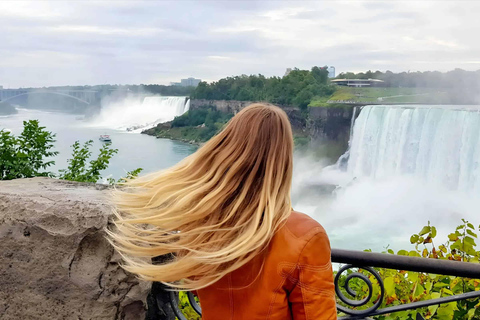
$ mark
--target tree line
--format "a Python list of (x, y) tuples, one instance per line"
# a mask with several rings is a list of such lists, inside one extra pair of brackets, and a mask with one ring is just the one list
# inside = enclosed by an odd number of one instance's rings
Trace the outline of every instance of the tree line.
[(296, 68), (287, 75), (283, 77), (266, 77), (263, 75), (244, 75), (224, 78), (211, 83), (201, 82), (196, 88), (192, 95), (193, 99), (224, 100), (261, 101), (265, 101), (281, 105), (295, 106), (305, 110), (313, 97), (323, 97), (330, 96), (335, 91), (335, 87), (331, 85), (328, 79), (328, 72), (326, 67), (314, 67), (310, 70), (300, 70)]
[(387, 87), (411, 87), (434, 88), (460, 88), (465, 87), (480, 88), (480, 70), (476, 71), (467, 71), (457, 68), (457, 69), (443, 73), (438, 71), (414, 72), (406, 72), (394, 73), (390, 71), (383, 72), (379, 71), (372, 72), (371, 70), (364, 72), (357, 73), (349, 72), (339, 74), (337, 78), (340, 79), (378, 79), (384, 81), (384, 85)]

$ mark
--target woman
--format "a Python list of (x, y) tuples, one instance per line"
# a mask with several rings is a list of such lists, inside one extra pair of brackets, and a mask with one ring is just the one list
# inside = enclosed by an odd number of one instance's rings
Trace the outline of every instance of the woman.
[[(323, 227), (306, 215), (292, 211), (290, 193), (292, 174), (293, 142), (291, 127), (287, 115), (279, 107), (263, 104), (253, 104), (239, 112), (224, 129), (196, 152), (175, 166), (167, 170), (129, 181), (124, 189), (117, 191), (114, 196), (116, 207), (116, 230), (110, 233), (112, 242), (124, 257), (126, 270), (137, 274), (143, 279), (162, 282), (175, 289), (197, 290), (205, 320), (220, 319), (336, 319), (336, 311), (329, 241)], [(161, 264), (151, 264), (151, 258), (159, 256), (169, 257)]]

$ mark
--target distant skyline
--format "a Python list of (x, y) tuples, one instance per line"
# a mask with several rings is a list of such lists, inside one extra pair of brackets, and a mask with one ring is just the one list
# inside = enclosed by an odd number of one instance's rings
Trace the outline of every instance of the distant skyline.
[(480, 31), (480, 3), (476, 1), (332, 1), (303, 2), (271, 1), (106, 1), (102, 2), (82, 1), (0, 1), (0, 84), (5, 88), (74, 85), (159, 83), (164, 85), (191, 77), (211, 81), (233, 75), (262, 73), (267, 76), (283, 76), (287, 67), (309, 69), (313, 66), (335, 66), (337, 74), (348, 71), (357, 72), (371, 70), (412, 71), (446, 71), (458, 68), (469, 70), (480, 70), (480, 45), (475, 37)]

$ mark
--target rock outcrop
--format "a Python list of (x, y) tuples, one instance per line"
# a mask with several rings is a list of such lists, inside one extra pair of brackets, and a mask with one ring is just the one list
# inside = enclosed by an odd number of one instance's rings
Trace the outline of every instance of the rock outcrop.
[(109, 211), (106, 199), (108, 194), (105, 186), (70, 182), (45, 178), (34, 178), (0, 182), (0, 320), (17, 319), (145, 319), (146, 299), (151, 284), (139, 281), (134, 275), (125, 272), (119, 265), (119, 257), (105, 238), (104, 227), (108, 225)]

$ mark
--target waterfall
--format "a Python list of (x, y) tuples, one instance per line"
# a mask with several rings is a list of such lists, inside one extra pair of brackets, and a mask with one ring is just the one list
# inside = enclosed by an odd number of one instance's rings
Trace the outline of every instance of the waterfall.
[(360, 178), (371, 178), (377, 180), (397, 176), (403, 176), (410, 177), (451, 190), (471, 192), (480, 190), (480, 109), (472, 107), (461, 108), (442, 106), (366, 106), (361, 111), (354, 124), (350, 147), (347, 172), (351, 177)]
[(101, 112), (93, 121), (92, 125), (100, 127), (125, 130), (133, 132), (138, 132), (145, 129), (150, 128), (160, 123), (170, 121), (175, 117), (181, 115), (189, 109), (190, 105), (190, 100), (185, 97), (153, 96), (143, 98), (141, 101), (134, 99), (126, 99), (119, 102), (115, 102), (102, 106)]

